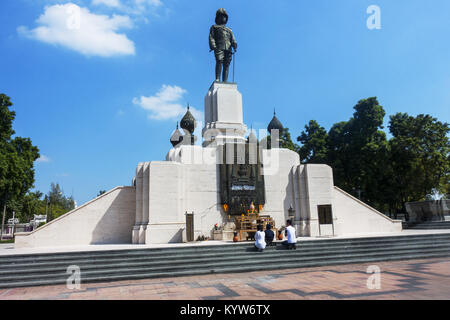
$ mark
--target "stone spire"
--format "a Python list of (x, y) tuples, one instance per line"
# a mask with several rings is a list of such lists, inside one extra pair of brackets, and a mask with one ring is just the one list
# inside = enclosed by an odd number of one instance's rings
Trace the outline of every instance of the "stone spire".
[(186, 113), (182, 119), (180, 123), (181, 128), (187, 131), (192, 135), (195, 129), (197, 124), (195, 119), (190, 111), (190, 107), (189, 104), (188, 104)]
[(252, 125), (250, 131), (247, 141), (250, 143), (258, 143), (258, 140), (256, 135), (253, 130)]
[(170, 139), (170, 141), (173, 146), (174, 147), (179, 144), (182, 140), (182, 135), (180, 131), (179, 130), (179, 126), (177, 121), (177, 123), (176, 130), (175, 130)]
[(282, 124), (278, 119), (276, 116), (276, 113), (274, 109), (274, 115), (270, 123), (269, 124), (267, 129), (270, 135), (272, 130), (279, 130), (279, 134), (281, 135), (281, 133), (284, 128)]
[(195, 130), (197, 124), (195, 119), (191, 112), (190, 113), (190, 108), (189, 104), (188, 104), (186, 113), (182, 119), (180, 123), (181, 128), (186, 132), (186, 134), (183, 138), (187, 137), (185, 136), (190, 136), (191, 138), (190, 144), (193, 145), (195, 144), (195, 137), (193, 134)]

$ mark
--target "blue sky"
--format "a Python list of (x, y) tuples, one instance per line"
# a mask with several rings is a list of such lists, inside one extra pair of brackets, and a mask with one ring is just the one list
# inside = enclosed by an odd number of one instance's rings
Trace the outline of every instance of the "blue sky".
[[(377, 96), (388, 115), (403, 111), (413, 115), (428, 113), (442, 121), (450, 122), (450, 24), (449, 20), (450, 4), (449, 0), (369, 0), (263, 0), (229, 0), (225, 1), (203, 0), (1, 0), (0, 5), (0, 64), (2, 72), (0, 91), (10, 96), (17, 114), (14, 125), (17, 135), (28, 137), (40, 148), (43, 158), (36, 163), (36, 189), (47, 192), (51, 182), (59, 182), (67, 195), (73, 195), (79, 205), (95, 197), (99, 190), (130, 184), (138, 162), (164, 159), (170, 147), (169, 138), (189, 101), (197, 117), (201, 117), (204, 96), (214, 78), (214, 56), (209, 51), (207, 37), (217, 9), (224, 6), (230, 15), (229, 25), (234, 31), (238, 44), (235, 79), (244, 98), (244, 119), (247, 125), (258, 129), (267, 127), (275, 107), (279, 118), (295, 139), (309, 120), (314, 119), (328, 129), (335, 122), (347, 120), (353, 113), (353, 107), (359, 99)], [(381, 29), (369, 30), (366, 24), (368, 6), (374, 4), (381, 8)]]

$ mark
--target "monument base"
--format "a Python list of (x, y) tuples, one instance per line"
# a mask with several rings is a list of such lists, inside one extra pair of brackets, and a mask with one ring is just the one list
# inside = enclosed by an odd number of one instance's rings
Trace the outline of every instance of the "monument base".
[(213, 144), (218, 145), (222, 145), (228, 142), (242, 143), (246, 142), (245, 136), (247, 131), (247, 128), (243, 121), (242, 94), (238, 91), (236, 83), (230, 83), (214, 82), (211, 86), (205, 98), (205, 126), (202, 133), (204, 139), (203, 146), (205, 147)]

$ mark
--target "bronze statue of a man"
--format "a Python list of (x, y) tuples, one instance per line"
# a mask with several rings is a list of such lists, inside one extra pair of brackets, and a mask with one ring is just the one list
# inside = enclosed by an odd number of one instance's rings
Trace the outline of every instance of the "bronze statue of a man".
[(237, 50), (237, 43), (235, 39), (232, 30), (225, 25), (228, 21), (228, 13), (222, 8), (217, 11), (216, 16), (215, 22), (216, 24), (211, 27), (209, 36), (209, 40), (210, 50), (214, 51), (216, 60), (216, 81), (220, 81), (220, 77), (222, 70), (223, 65), (223, 70), (222, 81), (226, 83), (228, 79), (229, 67), (232, 60), (232, 56), (233, 54), (232, 49)]

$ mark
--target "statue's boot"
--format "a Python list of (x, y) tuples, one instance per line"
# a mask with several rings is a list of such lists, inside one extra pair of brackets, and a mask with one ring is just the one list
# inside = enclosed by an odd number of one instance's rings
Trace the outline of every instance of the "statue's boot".
[(220, 78), (222, 71), (222, 63), (218, 62), (216, 62), (216, 81), (220, 82)]
[(227, 82), (228, 78), (229, 70), (229, 65), (224, 65), (223, 74), (223, 82)]

